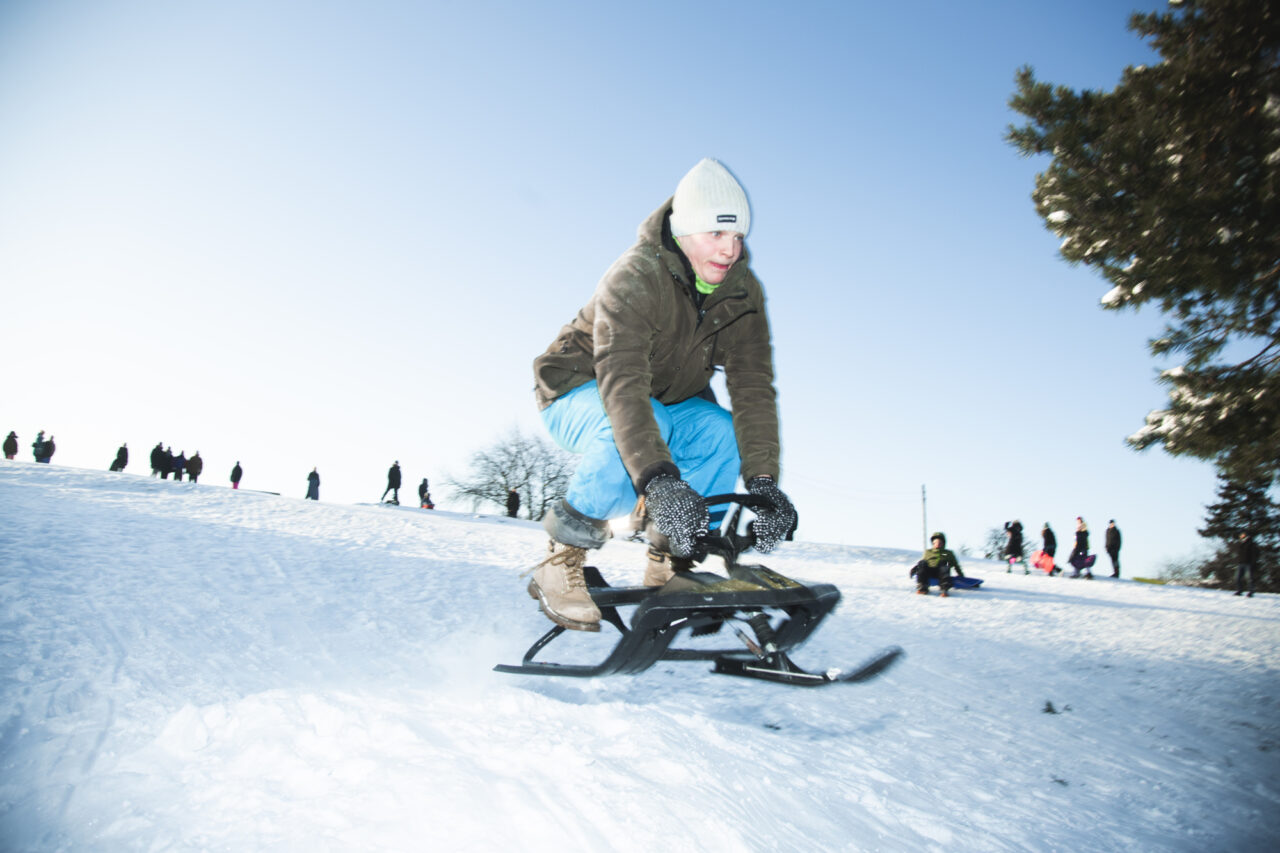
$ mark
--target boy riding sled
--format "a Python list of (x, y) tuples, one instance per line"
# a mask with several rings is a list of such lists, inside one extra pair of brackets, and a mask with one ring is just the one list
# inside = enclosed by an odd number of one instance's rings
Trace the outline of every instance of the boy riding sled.
[[(757, 549), (766, 553), (796, 529), (796, 509), (778, 486), (780, 446), (770, 335), (762, 287), (748, 266), (744, 242), (751, 224), (746, 192), (721, 163), (705, 158), (684, 176), (673, 195), (640, 225), (637, 243), (609, 268), (588, 303), (534, 362), (536, 393), (544, 424), (559, 445), (582, 456), (565, 495), (545, 516), (544, 525), (551, 538), (550, 555), (534, 569), (528, 590), (551, 621), (573, 630), (598, 631), (601, 613), (589, 595), (583, 572), (587, 550), (601, 548), (611, 535), (608, 521), (638, 511), (650, 546), (644, 584), (660, 587), (676, 573), (691, 570), (703, 536), (719, 523), (703, 504), (703, 496), (733, 492), (740, 475), (748, 492), (772, 503), (757, 510), (754, 528)], [(733, 414), (716, 403), (709, 384), (716, 368), (723, 368)]]

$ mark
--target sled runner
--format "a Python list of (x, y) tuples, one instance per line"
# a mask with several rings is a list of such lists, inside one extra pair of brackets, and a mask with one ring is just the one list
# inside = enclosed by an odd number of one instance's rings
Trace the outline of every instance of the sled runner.
[[(793, 663), (786, 653), (802, 644), (840, 600), (840, 592), (833, 584), (801, 584), (762, 566), (740, 565), (736, 558), (755, 544), (755, 535), (749, 522), (744, 533), (738, 532), (742, 509), (766, 506), (765, 500), (749, 495), (720, 495), (703, 499), (708, 506), (734, 504), (733, 514), (704, 540), (705, 554), (720, 556), (725, 562), (728, 577), (704, 571), (680, 572), (663, 587), (610, 587), (595, 567), (583, 567), (589, 593), (606, 621), (617, 629), (621, 637), (604, 661), (593, 665), (553, 663), (536, 660), (537, 655), (567, 629), (556, 624), (530, 647), (520, 665), (499, 664), (493, 669), (504, 673), (590, 677), (641, 672), (661, 660), (712, 660), (713, 672), (805, 686), (869, 680), (889, 667), (904, 652), (897, 646), (886, 648), (849, 671), (808, 672)], [(675, 647), (677, 636), (692, 638), (716, 635), (727, 625), (742, 644), (728, 648)], [(628, 624), (618, 609), (634, 605)]]

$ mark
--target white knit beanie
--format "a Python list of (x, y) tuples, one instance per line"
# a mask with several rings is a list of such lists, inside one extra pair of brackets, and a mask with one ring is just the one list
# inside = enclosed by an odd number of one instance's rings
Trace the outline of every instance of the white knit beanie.
[(734, 231), (747, 235), (750, 225), (750, 210), (745, 191), (728, 170), (719, 161), (705, 157), (681, 179), (675, 192), (670, 222), (672, 235), (676, 237), (697, 233), (719, 231)]

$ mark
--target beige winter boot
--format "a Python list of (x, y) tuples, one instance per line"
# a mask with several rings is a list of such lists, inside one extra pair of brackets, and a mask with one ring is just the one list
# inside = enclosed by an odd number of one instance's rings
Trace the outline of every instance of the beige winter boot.
[(675, 557), (651, 546), (648, 550), (648, 560), (643, 582), (646, 587), (661, 587), (674, 576), (675, 572), (691, 570), (694, 565), (691, 560)]
[(538, 600), (543, 613), (555, 623), (569, 629), (593, 632), (599, 631), (601, 613), (589, 595), (583, 572), (586, 548), (563, 545), (552, 540), (549, 547), (551, 554), (535, 567), (528, 588), (529, 595)]

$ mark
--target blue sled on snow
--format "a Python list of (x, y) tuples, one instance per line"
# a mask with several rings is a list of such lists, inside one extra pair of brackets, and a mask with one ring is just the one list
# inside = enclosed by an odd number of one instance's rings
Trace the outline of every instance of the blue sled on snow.
[[(984, 580), (969, 576), (951, 578), (952, 587), (956, 589), (979, 589)], [(929, 580), (929, 586), (939, 586), (939, 580), (932, 576)]]

